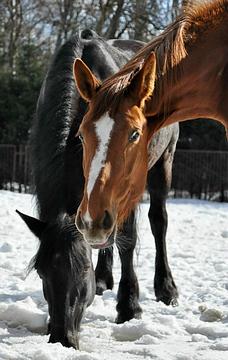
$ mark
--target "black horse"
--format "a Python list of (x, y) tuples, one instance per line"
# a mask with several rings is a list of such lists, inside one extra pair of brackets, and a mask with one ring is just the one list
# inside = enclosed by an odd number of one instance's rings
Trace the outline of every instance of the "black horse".
[[(79, 96), (75, 88), (72, 69), (75, 58), (80, 57), (101, 81), (115, 72), (126, 63), (133, 54), (142, 47), (144, 43), (128, 40), (104, 40), (91, 30), (85, 30), (80, 35), (73, 38), (63, 45), (55, 55), (43, 83), (38, 101), (36, 114), (31, 134), (32, 164), (39, 216), (39, 220), (18, 212), (30, 229), (40, 240), (39, 249), (32, 263), (42, 280), (44, 296), (48, 303), (50, 319), (49, 326), (50, 342), (59, 342), (66, 346), (79, 347), (78, 334), (81, 321), (85, 308), (91, 303), (96, 293), (100, 295), (107, 289), (112, 289), (113, 285), (112, 267), (113, 261), (113, 251), (112, 247), (99, 251), (98, 262), (94, 274), (91, 258), (91, 249), (74, 225), (76, 212), (82, 198), (84, 182), (82, 163), (82, 150), (81, 143), (75, 135), (86, 111), (86, 103)], [(167, 224), (166, 201), (171, 179), (172, 161), (179, 132), (177, 124), (159, 132), (152, 141), (150, 149), (154, 154), (150, 162), (151, 169), (148, 174), (148, 186), (151, 202), (149, 217), (156, 244), (156, 266), (154, 283), (156, 298), (167, 304), (175, 303), (178, 295), (167, 260), (165, 239)], [(135, 215), (133, 212), (117, 235), (116, 241), (119, 251), (122, 267), (122, 273), (117, 296), (117, 323), (121, 323), (135, 317), (139, 317), (142, 311), (138, 302), (139, 292), (137, 279), (133, 267), (133, 253), (137, 238)]]

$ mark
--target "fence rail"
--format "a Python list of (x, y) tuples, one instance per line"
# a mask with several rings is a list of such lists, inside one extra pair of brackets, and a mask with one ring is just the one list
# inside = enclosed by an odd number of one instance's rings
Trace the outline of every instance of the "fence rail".
[[(173, 170), (172, 188), (170, 192), (170, 197), (186, 197), (222, 201), (228, 201), (228, 152), (216, 151), (204, 151), (182, 150), (177, 150), (175, 156)], [(10, 145), (0, 145), (0, 189), (22, 192), (30, 192), (32, 183), (30, 160), (30, 151), (29, 146), (19, 145), (20, 146)]]

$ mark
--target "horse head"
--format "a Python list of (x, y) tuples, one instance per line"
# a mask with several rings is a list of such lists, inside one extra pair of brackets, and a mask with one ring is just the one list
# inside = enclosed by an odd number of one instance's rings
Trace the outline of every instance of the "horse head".
[(121, 225), (141, 197), (145, 187), (148, 167), (147, 156), (147, 147), (150, 136), (149, 126), (144, 113), (146, 101), (152, 96), (154, 88), (156, 61), (153, 52), (131, 78), (128, 85), (123, 94), (113, 95), (113, 101), (109, 104), (106, 97), (108, 89), (105, 82), (101, 84), (86, 65), (80, 59), (76, 59), (74, 66), (74, 73), (76, 84), (81, 96), (88, 102), (88, 110), (76, 135), (81, 139), (83, 146), (83, 168), (85, 180), (84, 194), (76, 216), (76, 226), (90, 245), (95, 248), (103, 248), (109, 246), (114, 240), (117, 226)]
[[(42, 221), (24, 214), (17, 210), (18, 213), (35, 236), (39, 238), (40, 244), (38, 251), (31, 263), (30, 267), (36, 269), (42, 281), (44, 296), (48, 304), (50, 318), (48, 331), (50, 334), (49, 342), (53, 343), (59, 342), (64, 346), (79, 349), (78, 334), (81, 317), (80, 307), (85, 307), (91, 304), (95, 293), (95, 281), (89, 253), (89, 248), (84, 241), (75, 241), (75, 227), (68, 217), (63, 218), (53, 223), (46, 223)], [(79, 297), (79, 290), (85, 286), (88, 292), (83, 292), (84, 296)], [(80, 270), (83, 267), (83, 276)]]

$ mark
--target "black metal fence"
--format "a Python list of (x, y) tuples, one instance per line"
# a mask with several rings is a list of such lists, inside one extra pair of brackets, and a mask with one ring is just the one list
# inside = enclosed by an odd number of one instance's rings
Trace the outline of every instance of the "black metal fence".
[(204, 151), (182, 150), (176, 151), (173, 170), (172, 191), (174, 197), (186, 197), (210, 200), (214, 200), (223, 202), (228, 201), (228, 152), (220, 151)]
[[(228, 152), (216, 151), (204, 151), (182, 150), (177, 150), (175, 156), (173, 171), (172, 189), (170, 192), (170, 197), (195, 198), (220, 201), (224, 202), (228, 200)], [(30, 151), (29, 146), (1, 145), (0, 143), (0, 189), (22, 192), (31, 192), (32, 179), (30, 167)]]

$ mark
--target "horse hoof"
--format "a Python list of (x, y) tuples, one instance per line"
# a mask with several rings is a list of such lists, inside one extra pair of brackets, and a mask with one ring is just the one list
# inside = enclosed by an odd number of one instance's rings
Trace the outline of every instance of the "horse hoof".
[(158, 297), (156, 299), (157, 302), (161, 301), (166, 305), (168, 306), (171, 305), (174, 307), (178, 306), (178, 301), (176, 297), (164, 296), (166, 295)]
[[(132, 318), (127, 319), (126, 318), (119, 315), (118, 315), (115, 321), (116, 324), (122, 324), (126, 322), (126, 321), (130, 321)], [(137, 314), (133, 317), (135, 319), (141, 319), (141, 313), (139, 313)]]
[(160, 301), (162, 301), (165, 305), (170, 306), (168, 305), (177, 306), (178, 304), (178, 300), (177, 302), (178, 296), (178, 291), (176, 286), (172, 278), (167, 278), (162, 282), (163, 283), (155, 282), (155, 294), (157, 302)]
[(133, 314), (129, 315), (131, 314), (126, 315), (126, 313), (122, 314), (119, 313), (116, 318), (115, 323), (117, 324), (121, 324), (127, 321), (129, 321), (134, 318), (135, 319), (141, 319), (142, 315), (142, 311), (141, 307), (138, 311)]
[(107, 290), (112, 290), (113, 288), (114, 283), (113, 278), (114, 277), (110, 276), (103, 279), (96, 278), (96, 295), (103, 295), (103, 292)]
[(175, 307), (179, 306), (179, 304), (177, 298), (173, 298), (170, 303), (173, 307)]
[(103, 295), (103, 292), (107, 290), (107, 286), (105, 282), (101, 282), (101, 281), (97, 283), (96, 286), (96, 295), (100, 295), (99, 296)]

